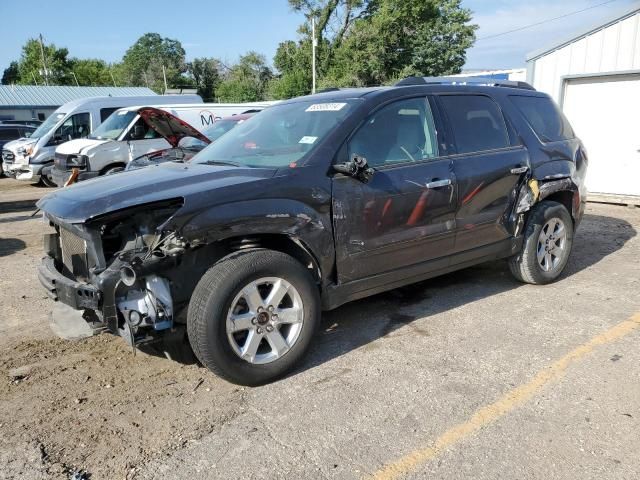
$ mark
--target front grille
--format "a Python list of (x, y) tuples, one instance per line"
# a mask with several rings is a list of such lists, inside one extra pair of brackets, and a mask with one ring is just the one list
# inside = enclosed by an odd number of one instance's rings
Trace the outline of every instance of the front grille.
[(88, 279), (88, 264), (86, 250), (86, 244), (85, 240), (64, 228), (60, 228), (60, 238), (62, 253), (62, 260), (64, 267), (64, 274), (70, 278), (75, 279)]
[(13, 163), (15, 158), (15, 156), (11, 151), (7, 150), (2, 150), (2, 158), (5, 163)]

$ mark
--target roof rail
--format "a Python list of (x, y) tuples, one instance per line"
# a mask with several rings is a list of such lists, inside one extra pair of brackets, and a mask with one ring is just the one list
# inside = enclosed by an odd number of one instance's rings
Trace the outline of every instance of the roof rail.
[(458, 77), (408, 77), (397, 82), (394, 86), (425, 85), (466, 85), (489, 86), (516, 88), (531, 90), (535, 90), (535, 88), (526, 82), (495, 79), (486, 77), (462, 76)]

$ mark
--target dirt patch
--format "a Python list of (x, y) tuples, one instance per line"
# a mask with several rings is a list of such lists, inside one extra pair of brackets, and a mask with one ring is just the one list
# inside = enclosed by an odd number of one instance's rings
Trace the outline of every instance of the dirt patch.
[(200, 366), (179, 364), (160, 357), (139, 353), (135, 356), (121, 339), (105, 334), (77, 342), (70, 342), (57, 339), (25, 341), (3, 349), (0, 355), (0, 461), (4, 466), (0, 478), (68, 478), (71, 471), (86, 470), (96, 479), (133, 478), (137, 466), (154, 457), (185, 446), (189, 441), (200, 438), (243, 411), (244, 390), (219, 380)]

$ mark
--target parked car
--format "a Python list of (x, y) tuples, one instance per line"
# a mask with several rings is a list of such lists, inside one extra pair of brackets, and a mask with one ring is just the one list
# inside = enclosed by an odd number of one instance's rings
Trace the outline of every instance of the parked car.
[[(87, 138), (65, 143), (56, 149), (54, 166), (51, 175), (56, 186), (63, 186), (74, 168), (79, 169), (78, 182), (124, 170), (127, 164), (133, 159), (159, 150), (163, 150), (171, 147), (170, 143), (151, 128), (140, 115), (140, 111), (145, 109), (146, 105), (120, 109), (115, 112)], [(259, 111), (276, 102), (258, 102), (256, 103), (221, 104), (179, 105), (155, 106), (181, 119), (201, 131), (214, 124), (216, 120), (228, 115)]]
[(556, 281), (566, 266), (586, 200), (584, 181), (587, 165), (586, 150), (550, 97), (521, 82), (408, 78), (391, 87), (338, 90), (289, 100), (270, 108), (224, 135), (185, 164), (169, 163), (77, 185), (49, 194), (37, 204), (55, 230), (45, 236), (45, 254), (38, 277), (50, 296), (73, 308), (91, 313), (109, 329), (135, 345), (185, 325), (193, 351), (204, 365), (230, 381), (253, 386), (278, 378), (300, 362), (320, 321), (320, 312), (360, 298), (480, 263), (505, 258), (517, 280), (538, 285)]
[(150, 95), (131, 97), (91, 97), (75, 100), (64, 104), (49, 116), (32, 134), (29, 138), (22, 138), (6, 144), (2, 151), (2, 160), (5, 172), (19, 180), (35, 183), (40, 182), (48, 186), (55, 186), (51, 177), (51, 169), (53, 165), (56, 147), (72, 139), (78, 139), (85, 138), (116, 110), (126, 106), (144, 104), (148, 105), (169, 104), (189, 104), (202, 103), (202, 99), (196, 95)]
[[(35, 131), (35, 127), (20, 124), (8, 123), (0, 123), (0, 152), (6, 143), (21, 138), (27, 138)], [(4, 176), (4, 172), (1, 162), (0, 165), (0, 177)]]
[(225, 117), (215, 122), (213, 126), (206, 129), (202, 133), (167, 112), (157, 111), (163, 118), (162, 127), (158, 128), (150, 125), (162, 137), (170, 144), (171, 148), (150, 153), (134, 159), (126, 165), (125, 171), (133, 170), (170, 161), (178, 161), (183, 162), (188, 161), (198, 152), (236, 126), (251, 118), (255, 114), (241, 114)]

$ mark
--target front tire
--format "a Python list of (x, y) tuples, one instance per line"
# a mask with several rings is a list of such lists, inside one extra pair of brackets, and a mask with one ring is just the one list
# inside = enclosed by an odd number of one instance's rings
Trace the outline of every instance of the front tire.
[(318, 289), (308, 270), (299, 262), (290, 256), (280, 252), (262, 249), (257, 249), (236, 253), (222, 259), (205, 273), (194, 290), (189, 306), (187, 323), (189, 339), (196, 355), (201, 363), (220, 376), (234, 383), (250, 386), (260, 385), (281, 377), (293, 368), (305, 354), (320, 320), (320, 303)]
[(561, 274), (567, 264), (573, 243), (574, 227), (573, 221), (568, 211), (562, 204), (552, 201), (542, 201), (533, 208), (529, 215), (524, 233), (524, 245), (521, 253), (509, 260), (510, 269), (515, 278), (521, 282), (533, 284), (546, 284), (555, 281)]

